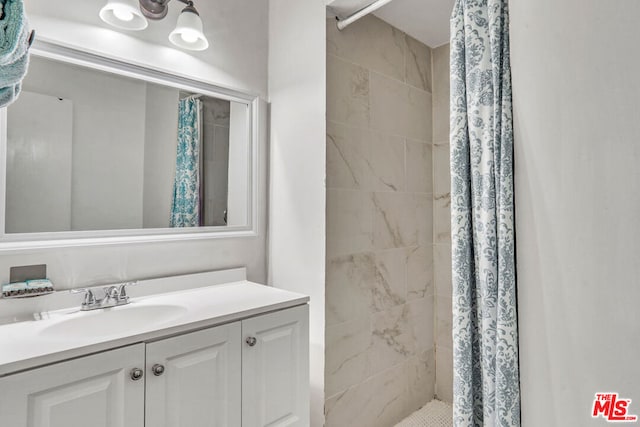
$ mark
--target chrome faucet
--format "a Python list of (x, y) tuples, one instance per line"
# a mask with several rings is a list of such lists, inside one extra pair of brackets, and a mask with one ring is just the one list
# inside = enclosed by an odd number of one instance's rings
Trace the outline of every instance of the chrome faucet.
[(129, 298), (126, 291), (126, 287), (129, 285), (134, 285), (136, 282), (128, 282), (120, 284), (108, 286), (103, 288), (103, 296), (101, 299), (97, 299), (95, 295), (95, 288), (91, 288), (75, 289), (70, 292), (77, 293), (84, 292), (84, 300), (81, 306), (81, 311), (87, 311), (129, 304)]

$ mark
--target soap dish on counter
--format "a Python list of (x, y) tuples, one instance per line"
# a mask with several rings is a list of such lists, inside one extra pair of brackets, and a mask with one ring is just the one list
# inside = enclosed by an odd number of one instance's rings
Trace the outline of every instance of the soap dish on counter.
[(2, 290), (1, 295), (3, 299), (27, 298), (41, 296), (50, 294), (54, 292), (53, 283), (48, 279), (36, 279), (32, 280), (27, 280), (23, 282), (19, 282), (2, 285)]

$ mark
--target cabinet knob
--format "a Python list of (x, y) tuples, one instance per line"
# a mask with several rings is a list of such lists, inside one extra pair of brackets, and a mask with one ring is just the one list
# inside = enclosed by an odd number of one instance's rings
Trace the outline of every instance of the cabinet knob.
[(166, 368), (162, 365), (160, 364), (154, 364), (151, 369), (154, 375), (156, 376), (160, 376), (164, 373), (165, 369)]
[(135, 368), (130, 371), (130, 378), (135, 381), (140, 380), (143, 376), (144, 373), (142, 369), (136, 368)]
[(257, 339), (254, 337), (248, 337), (246, 340), (246, 344), (250, 346), (251, 347), (255, 346), (257, 342)]

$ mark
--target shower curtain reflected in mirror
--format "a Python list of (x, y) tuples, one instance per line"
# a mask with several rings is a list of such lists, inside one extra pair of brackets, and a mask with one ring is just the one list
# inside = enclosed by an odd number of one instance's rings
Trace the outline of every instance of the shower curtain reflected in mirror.
[(520, 426), (520, 410), (514, 233), (513, 172), (513, 141), (508, 6), (507, 0), (456, 0), (451, 22), (451, 174), (453, 285), (454, 403), (454, 426)]
[(202, 104), (200, 100), (194, 97), (188, 97), (179, 101), (179, 109), (178, 138), (176, 161), (176, 171), (173, 192), (170, 222), (170, 227), (196, 227), (201, 225), (201, 157), (202, 135)]

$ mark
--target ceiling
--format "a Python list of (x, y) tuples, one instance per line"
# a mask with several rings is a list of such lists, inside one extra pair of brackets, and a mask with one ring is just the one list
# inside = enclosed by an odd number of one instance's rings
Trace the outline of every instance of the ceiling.
[[(437, 47), (449, 42), (449, 21), (455, 0), (393, 0), (392, 2), (377, 10), (374, 14), (385, 21), (431, 47)], [(344, 17), (372, 3), (374, 0), (328, 0), (327, 4), (339, 17)]]

